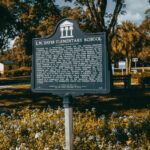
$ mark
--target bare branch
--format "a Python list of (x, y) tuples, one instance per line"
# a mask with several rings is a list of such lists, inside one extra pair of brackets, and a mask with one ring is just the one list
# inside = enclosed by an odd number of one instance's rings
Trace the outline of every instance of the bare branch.
[(119, 13), (121, 10), (123, 3), (122, 5), (122, 0), (117, 0), (115, 9), (113, 15), (111, 22), (108, 29), (108, 33), (110, 33), (111, 30), (115, 25), (117, 21), (117, 16), (118, 18)]
[(94, 20), (95, 20), (97, 25), (98, 25), (98, 18), (97, 13), (95, 8), (94, 1), (92, 0), (90, 0), (91, 6), (91, 11), (93, 12)]
[(89, 12), (93, 21), (94, 21), (94, 17), (93, 13), (89, 4), (89, 2), (90, 1), (86, 0), (86, 5)]
[(104, 30), (102, 31), (105, 31), (105, 27), (104, 16), (106, 11), (107, 1), (108, 0), (97, 0), (98, 6), (99, 16), (100, 20), (99, 20), (101, 28)]

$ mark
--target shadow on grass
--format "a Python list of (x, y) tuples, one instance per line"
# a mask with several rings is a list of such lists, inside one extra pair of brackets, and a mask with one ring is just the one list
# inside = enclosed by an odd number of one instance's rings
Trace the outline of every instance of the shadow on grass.
[[(99, 114), (105, 113), (107, 115), (111, 114), (113, 111), (121, 113), (122, 112), (126, 112), (132, 110), (139, 110), (137, 111), (149, 110), (150, 102), (150, 89), (131, 88), (133, 89), (127, 90), (123, 90), (119, 89), (113, 90), (110, 94), (106, 95), (91, 95), (85, 94), (84, 96), (80, 96), (73, 99), (73, 108), (76, 110), (85, 111), (85, 109), (87, 109), (91, 110), (92, 107), (96, 108), (96, 112)], [(30, 88), (9, 88), (5, 89), (1, 89), (0, 94), (0, 108), (1, 110), (6, 109), (18, 108), (21, 106), (25, 106), (29, 105), (35, 107), (44, 108), (50, 105), (51, 108), (58, 108), (58, 106), (62, 107), (62, 100), (60, 97), (52, 95), (53, 94), (32, 93), (30, 89)]]

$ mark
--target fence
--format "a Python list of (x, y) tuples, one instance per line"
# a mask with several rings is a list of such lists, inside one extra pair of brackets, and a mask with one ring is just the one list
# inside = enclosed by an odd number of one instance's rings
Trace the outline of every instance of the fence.
[[(137, 73), (138, 72), (149, 72), (150, 74), (150, 67), (135, 67), (137, 68), (132, 67), (131, 70), (131, 72)], [(116, 73), (121, 73), (122, 75), (126, 74), (126, 69), (114, 68), (112, 68), (113, 72), (113, 74)]]

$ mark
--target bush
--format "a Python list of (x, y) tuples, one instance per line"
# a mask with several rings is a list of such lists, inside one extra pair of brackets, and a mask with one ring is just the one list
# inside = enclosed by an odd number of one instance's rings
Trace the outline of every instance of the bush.
[(31, 73), (31, 68), (25, 67), (21, 67), (21, 68), (14, 70), (12, 70), (5, 72), (5, 76), (7, 77), (14, 76), (29, 76)]
[[(77, 150), (113, 150), (115, 149), (120, 150), (124, 149), (133, 150), (146, 150), (150, 149), (150, 115), (145, 119), (140, 117), (136, 118), (132, 116), (125, 116), (119, 117), (116, 113), (112, 113), (111, 117), (107, 118), (103, 115), (99, 117), (96, 117), (96, 113), (94, 108), (90, 111), (86, 110), (86, 111), (82, 113), (78, 111), (73, 114), (74, 149)], [(15, 149), (20, 150), (24, 149), (27, 150), (33, 149), (40, 150), (63, 150), (65, 146), (65, 141), (64, 118), (64, 110), (60, 108), (55, 110), (48, 107), (48, 108), (43, 110), (37, 109), (29, 109), (29, 107), (25, 107), (20, 110), (15, 110), (9, 115), (1, 112), (0, 119), (0, 149), (7, 149), (11, 150)]]
[(144, 88), (145, 87), (144, 84), (146, 84), (147, 80), (150, 80), (150, 73), (143, 72), (139, 78), (138, 78), (140, 85)]

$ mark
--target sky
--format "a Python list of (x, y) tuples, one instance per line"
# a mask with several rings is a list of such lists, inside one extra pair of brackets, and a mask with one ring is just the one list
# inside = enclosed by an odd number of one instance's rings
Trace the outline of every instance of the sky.
[[(126, 2), (126, 14), (124, 15), (120, 15), (118, 19), (118, 22), (119, 24), (123, 21), (129, 20), (130, 21), (137, 24), (138, 25), (140, 25), (144, 19), (145, 18), (145, 14), (144, 14), (146, 10), (150, 8), (150, 3), (149, 5), (148, 0), (125, 0)], [(67, 5), (74, 6), (69, 3), (64, 2), (64, 0), (55, 0), (57, 5), (61, 6), (59, 7), (65, 6), (69, 6)], [(107, 0), (109, 1), (107, 9), (107, 11), (112, 12), (112, 11), (114, 8), (114, 2), (113, 4), (112, 0)]]
[(126, 15), (120, 16), (119, 16), (118, 20), (119, 18), (119, 23), (123, 22), (121, 21), (129, 20), (137, 24), (138, 25), (140, 25), (145, 18), (145, 14), (144, 14), (147, 9), (150, 9), (150, 3), (149, 5), (148, 0), (126, 0), (126, 4), (127, 4), (126, 8), (127, 12)]

